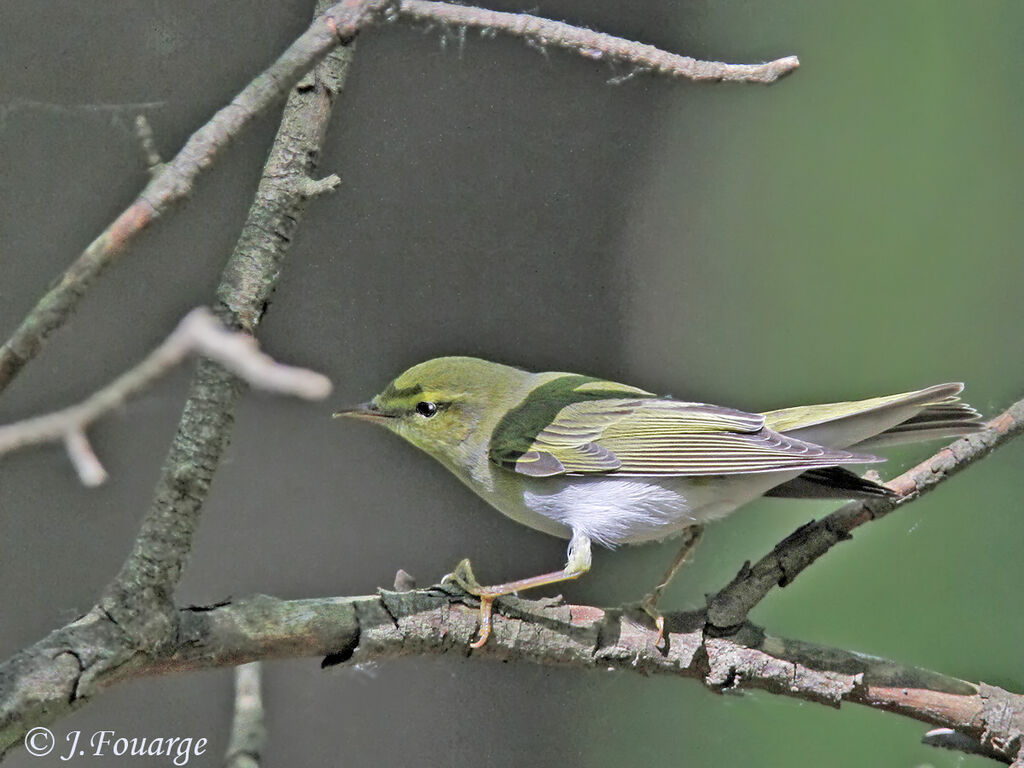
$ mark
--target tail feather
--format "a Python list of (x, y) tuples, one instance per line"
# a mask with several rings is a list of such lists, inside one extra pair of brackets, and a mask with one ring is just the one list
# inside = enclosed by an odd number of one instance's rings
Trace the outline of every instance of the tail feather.
[(936, 439), (957, 437), (978, 432), (984, 428), (983, 417), (975, 408), (954, 398), (948, 401), (930, 405), (918, 414), (896, 425), (874, 437), (857, 444), (858, 448), (868, 447), (875, 448)]
[(966, 434), (980, 429), (980, 413), (958, 400), (963, 383), (956, 382), (932, 386), (921, 390), (865, 400), (810, 406), (803, 406), (764, 413), (769, 428), (803, 440), (837, 448), (885, 445), (897, 442), (920, 441), (936, 438)]
[[(764, 413), (767, 426), (786, 435), (833, 448), (873, 449), (896, 444), (955, 437), (976, 432), (983, 428), (981, 414), (958, 398), (964, 386), (960, 382), (938, 385), (917, 391), (859, 401), (799, 407)], [(888, 488), (840, 467), (826, 467), (809, 470), (769, 491), (767, 495), (791, 498), (868, 498), (892, 495)]]

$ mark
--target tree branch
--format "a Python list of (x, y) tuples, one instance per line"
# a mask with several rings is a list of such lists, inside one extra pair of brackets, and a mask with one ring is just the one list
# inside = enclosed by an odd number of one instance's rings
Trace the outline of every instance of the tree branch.
[[(200, 359), (189, 395), (151, 504), (129, 557), (92, 611), (0, 664), (0, 757), (17, 744), (31, 726), (52, 721), (87, 702), (99, 681), (135, 658), (154, 658), (178, 644), (180, 615), (173, 603), (173, 594), (189, 554), (200, 511), (215, 470), (228, 443), (240, 384), (236, 377), (212, 361)], [(352, 46), (336, 49), (290, 95), (256, 195), (241, 235), (221, 277), (216, 313), (226, 326), (253, 332), (277, 280), (283, 259), (308, 203), (307, 184), (315, 165), (336, 94), (342, 87), (352, 54)], [(365, 11), (372, 3), (345, 2), (333, 7), (349, 14)], [(327, 16), (313, 25), (333, 24)]]
[(498, 31), (522, 38), (543, 49), (548, 46), (566, 49), (587, 58), (631, 65), (642, 71), (700, 81), (738, 81), (769, 84), (800, 67), (797, 56), (790, 56), (761, 64), (731, 64), (700, 60), (664, 51), (655, 47), (587, 29), (527, 14), (498, 12), (482, 8), (422, 0), (401, 0), (399, 11), (400, 17), (422, 22), (432, 22), (460, 28), (471, 27), (480, 29), (482, 33)]
[[(126, 251), (128, 245), (155, 220), (166, 215), (191, 192), (199, 176), (211, 167), (219, 154), (257, 116), (279, 100), (316, 64), (340, 44), (347, 45), (359, 30), (394, 8), (396, 0), (343, 0), (327, 8), (282, 55), (191, 136), (175, 157), (166, 164), (152, 166), (156, 154), (141, 127), (142, 141), (152, 177), (135, 201), (86, 248), (33, 308), (0, 350), (0, 393), (27, 363), (38, 354), (49, 335), (65, 323), (95, 280)], [(399, 6), (399, 15), (412, 20), (500, 31), (520, 37), (541, 48), (548, 45), (565, 48), (585, 57), (629, 64), (639, 70), (698, 80), (738, 80), (768, 84), (800, 66), (795, 55), (759, 65), (737, 65), (701, 61), (594, 31), (524, 14), (511, 14), (445, 3), (404, 0)]]
[(153, 131), (147, 117), (140, 113), (135, 117), (134, 124), (135, 135), (139, 143), (142, 158), (150, 175), (155, 177), (160, 172), (163, 162), (157, 149)]
[(106, 474), (93, 453), (85, 435), (85, 428), (106, 413), (118, 407), (176, 366), (188, 355), (195, 352), (217, 362), (255, 387), (310, 399), (322, 399), (330, 393), (332, 383), (324, 376), (309, 370), (282, 365), (260, 352), (252, 336), (226, 330), (208, 309), (198, 307), (183, 318), (175, 330), (139, 364), (79, 404), (51, 413), (0, 427), (0, 455), (25, 446), (52, 441), (63, 440), (83, 482), (91, 487), (104, 481)]
[[(0, 754), (15, 745), (32, 723), (46, 722), (104, 688), (126, 678), (180, 672), (270, 658), (324, 655), (333, 663), (450, 652), (491, 658), (531, 660), (538, 663), (629, 670), (697, 678), (712, 691), (754, 688), (835, 706), (847, 701), (893, 712), (957, 732), (955, 737), (931, 730), (925, 742), (981, 753), (1008, 763), (1024, 764), (1024, 698), (1019, 694), (852, 652), (768, 636), (747, 621), (731, 627), (727, 638), (709, 611), (667, 615), (665, 648), (655, 646), (656, 632), (646, 627), (644, 617), (626, 611), (503, 598), (490, 643), (478, 651), (468, 649), (477, 628), (478, 611), (461, 603), (473, 601), (448, 585), (425, 590), (383, 593), (368, 597), (283, 601), (261, 596), (209, 608), (189, 608), (178, 614), (174, 639), (147, 653), (126, 649), (121, 628), (101, 606), (0, 665)], [(892, 483), (909, 501), (1021, 432), (1023, 400), (989, 423), (989, 429), (958, 442)], [(845, 506), (862, 510), (849, 520), (865, 522), (863, 504)], [(903, 483), (910, 474), (915, 491)], [(412, 584), (406, 575), (395, 583)], [(872, 515), (885, 513), (871, 505)]]
[[(665, 648), (655, 646), (657, 635), (641, 613), (509, 598), (501, 599), (491, 642), (475, 652), (468, 645), (477, 631), (478, 612), (471, 599), (448, 586), (403, 592), (382, 591), (379, 595), (286, 601), (262, 595), (211, 607), (194, 607), (181, 611), (179, 638), (158, 655), (136, 654), (116, 668), (107, 667), (95, 675), (89, 660), (101, 656), (110, 620), (96, 610), (24, 653), (24, 670), (9, 693), (23, 709), (32, 707), (40, 682), (67, 694), (88, 685), (91, 693), (136, 677), (172, 674), (263, 659), (326, 656), (334, 663), (355, 663), (399, 657), (449, 654), (577, 668), (673, 675), (696, 679), (716, 694), (754, 689), (836, 707), (845, 701), (888, 711), (961, 733), (963, 745), (1007, 763), (1020, 758), (1024, 728), (1024, 696), (871, 656), (768, 635), (748, 622), (728, 639), (709, 635), (703, 611), (667, 615)], [(50, 670), (45, 678), (28, 672), (32, 666)], [(8, 743), (0, 730), (0, 744)]]
[(234, 715), (229, 743), (224, 760), (225, 768), (258, 768), (266, 740), (266, 733), (261, 688), (261, 665), (259, 661), (240, 665), (235, 670), (235, 694)]
[(102, 272), (124, 253), (128, 245), (157, 218), (166, 214), (191, 192), (198, 177), (212, 166), (215, 159), (250, 122), (291, 90), (308, 71), (341, 43), (348, 43), (361, 27), (365, 26), (386, 8), (392, 0), (343, 0), (315, 19), (311, 25), (271, 66), (252, 81), (190, 138), (174, 158), (160, 168), (133, 203), (87, 247), (29, 313), (11, 337), (0, 349), (0, 392), (4, 389), (27, 362), (39, 352), (47, 337), (67, 320), (89, 288)]
[(746, 562), (731, 583), (707, 600), (708, 621), (717, 633), (725, 635), (744, 623), (749, 612), (775, 587), (788, 585), (807, 567), (839, 542), (851, 538), (851, 532), (862, 524), (881, 518), (893, 510), (917, 499), (950, 477), (979, 460), (1024, 431), (1024, 398), (987, 423), (985, 430), (961, 438), (885, 485), (897, 495), (872, 500), (850, 502), (824, 518), (804, 525), (780, 543), (753, 566)]
[[(100, 606), (129, 638), (131, 648), (150, 652), (174, 640), (178, 616), (172, 598), (190, 551), (200, 512), (214, 473), (229, 441), (239, 383), (234, 374), (205, 359), (199, 363), (180, 422), (161, 473), (151, 505), (133, 549), (101, 599)], [(267, 301), (276, 284), (284, 257), (308, 205), (308, 182), (314, 170), (334, 100), (347, 75), (352, 46), (334, 49), (309, 77), (300, 82), (289, 97), (250, 212), (217, 289), (218, 314), (227, 326), (253, 332), (262, 316)], [(350, 27), (373, 3), (346, 2), (332, 8), (347, 7)], [(320, 17), (313, 26), (334, 24), (328, 15)]]

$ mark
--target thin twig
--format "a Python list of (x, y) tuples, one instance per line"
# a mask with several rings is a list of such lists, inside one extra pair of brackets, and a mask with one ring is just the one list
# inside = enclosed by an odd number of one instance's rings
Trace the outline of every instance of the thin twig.
[(309, 399), (322, 399), (330, 393), (331, 383), (327, 377), (309, 370), (282, 365), (259, 351), (252, 335), (227, 330), (207, 308), (196, 308), (186, 315), (172, 333), (140, 363), (80, 403), (62, 410), (0, 427), (0, 455), (25, 446), (53, 441), (63, 440), (74, 463), (86, 485), (98, 485), (106, 476), (90, 448), (85, 433), (86, 427), (153, 383), (194, 352), (216, 361), (255, 387)]
[(156, 176), (160, 171), (162, 164), (162, 160), (157, 149), (152, 127), (147, 117), (143, 114), (137, 114), (134, 123), (135, 133), (138, 140), (143, 159), (151, 176)]
[(107, 473), (92, 448), (85, 434), (84, 430), (71, 428), (64, 437), (65, 448), (74, 467), (82, 483), (88, 487), (96, 487), (104, 483), (108, 477)]
[(742, 625), (750, 611), (776, 586), (786, 586), (801, 572), (837, 543), (850, 538), (853, 530), (863, 524), (880, 518), (897, 508), (918, 498), (961, 470), (969, 466), (1024, 431), (1024, 398), (987, 423), (983, 431), (963, 437), (886, 484), (896, 496), (848, 503), (826, 517), (803, 526), (777, 545), (772, 551), (752, 566), (747, 562), (731, 583), (708, 600), (708, 619), (711, 626), (724, 633), (734, 627)]
[(235, 687), (234, 714), (229, 742), (224, 761), (225, 768), (258, 768), (266, 740), (266, 733), (261, 688), (261, 662), (255, 661), (235, 667)]
[(400, 16), (416, 21), (439, 23), (457, 28), (472, 27), (488, 32), (499, 31), (525, 39), (542, 50), (548, 46), (566, 49), (590, 59), (626, 64), (652, 73), (701, 81), (740, 81), (754, 83), (771, 83), (800, 67), (798, 57), (790, 56), (760, 64), (731, 64), (700, 60), (668, 52), (649, 45), (528, 14), (499, 12), (482, 8), (422, 0), (402, 0), (399, 11)]
[(121, 103), (63, 103), (20, 98), (16, 97), (5, 101), (0, 107), (0, 126), (12, 115), (24, 113), (42, 113), (63, 117), (98, 116), (109, 117), (119, 123), (125, 116), (137, 114), (144, 110), (157, 110), (168, 106), (166, 101), (131, 102)]

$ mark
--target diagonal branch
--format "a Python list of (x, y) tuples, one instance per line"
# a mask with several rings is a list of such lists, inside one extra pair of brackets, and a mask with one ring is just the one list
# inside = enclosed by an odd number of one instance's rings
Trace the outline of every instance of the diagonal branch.
[[(340, 44), (347, 45), (360, 30), (395, 8), (396, 0), (343, 0), (327, 8), (282, 55), (191, 136), (176, 156), (165, 164), (149, 168), (153, 176), (134, 202), (83, 251), (22, 321), (11, 337), (0, 348), (0, 393), (40, 351), (48, 336), (64, 324), (95, 280), (125, 252), (134, 239), (159, 218), (167, 215), (191, 192), (200, 175), (211, 167), (221, 152), (253, 119), (278, 101), (317, 63)], [(405, 0), (398, 5), (400, 16), (412, 20), (506, 32), (543, 48), (548, 45), (564, 48), (584, 57), (628, 64), (639, 70), (698, 80), (739, 80), (768, 84), (800, 66), (795, 55), (759, 65), (738, 65), (701, 61), (591, 30), (524, 14), (511, 14), (446, 3)]]
[(895, 509), (919, 498), (945, 480), (979, 460), (1024, 431), (1024, 398), (988, 423), (985, 430), (963, 437), (886, 484), (896, 496), (848, 503), (829, 515), (799, 528), (754, 565), (745, 564), (730, 584), (707, 600), (708, 623), (723, 635), (744, 623), (749, 612), (776, 586), (783, 587), (790, 583), (807, 567), (839, 542), (850, 538), (852, 531), (861, 525), (884, 516)]
[(65, 323), (89, 288), (105, 269), (117, 260), (136, 237), (159, 217), (165, 215), (191, 192), (198, 177), (212, 166), (215, 159), (251, 121), (290, 91), (309, 69), (341, 43), (346, 43), (388, 5), (391, 0), (345, 0), (331, 7), (327, 14), (318, 17), (304, 33), (265, 71), (258, 76), (192, 135), (176, 156), (160, 169), (130, 206), (94, 240), (28, 314), (14, 333), (0, 349), (0, 392), (4, 389), (27, 362), (37, 355), (48, 336)]
[(85, 485), (96, 485), (106, 477), (91, 451), (84, 433), (86, 427), (142, 390), (176, 366), (191, 353), (196, 352), (217, 362), (255, 387), (311, 399), (322, 399), (330, 393), (330, 379), (312, 371), (279, 364), (258, 350), (255, 340), (248, 334), (228, 331), (206, 308), (197, 308), (189, 313), (169, 336), (140, 363), (80, 403), (58, 411), (0, 427), (0, 455), (25, 446), (63, 439)]
[(498, 31), (522, 38), (543, 49), (548, 46), (566, 49), (587, 58), (631, 65), (641, 70), (663, 75), (701, 81), (738, 81), (769, 84), (800, 67), (797, 56), (790, 56), (761, 64), (731, 64), (700, 60), (664, 51), (653, 46), (528, 14), (500, 12), (482, 8), (424, 0), (401, 0), (399, 11), (400, 17), (422, 22), (433, 22), (460, 28), (474, 27), (485, 33)]
[[(98, 603), (88, 614), (19, 652), (0, 666), (0, 756), (19, 742), (28, 728), (56, 719), (87, 702), (104, 676), (138, 657), (156, 656), (180, 642), (179, 615), (172, 598), (188, 557), (199, 518), (214, 473), (228, 444), (241, 381), (218, 364), (204, 358), (198, 363), (183, 413), (139, 534), (126, 560)], [(256, 195), (241, 236), (224, 270), (218, 292), (217, 315), (225, 325), (251, 333), (260, 320), (310, 196), (310, 183), (336, 95), (343, 85), (354, 48), (348, 46), (335, 49), (290, 95)], [(350, 14), (363, 13), (371, 4), (351, 1), (332, 7)], [(330, 25), (330, 17), (321, 17), (317, 23)], [(332, 185), (316, 185), (325, 191)]]
[[(240, 384), (235, 375), (219, 365), (205, 359), (200, 362), (150, 506), (131, 552), (99, 603), (138, 650), (150, 651), (174, 640), (177, 618), (172, 598), (190, 552), (201, 509), (220, 459), (228, 446)], [(352, 45), (333, 50), (311, 76), (301, 81), (290, 95), (249, 214), (217, 289), (218, 313), (226, 325), (252, 332), (259, 322), (278, 279), (285, 255), (308, 206), (310, 185), (336, 94), (342, 89), (352, 55)], [(338, 4), (350, 8), (348, 25), (356, 24), (371, 4), (350, 2)], [(315, 24), (332, 25), (331, 16), (321, 16)]]

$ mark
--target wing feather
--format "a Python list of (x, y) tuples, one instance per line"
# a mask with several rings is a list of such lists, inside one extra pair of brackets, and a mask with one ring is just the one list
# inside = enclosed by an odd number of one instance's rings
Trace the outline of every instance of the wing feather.
[(534, 476), (600, 474), (690, 476), (802, 470), (847, 464), (881, 461), (876, 456), (826, 448), (766, 429), (764, 416), (715, 406), (662, 399), (604, 399), (575, 402), (561, 409), (551, 423), (537, 433), (530, 446), (513, 462), (502, 463), (522, 473)]

